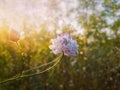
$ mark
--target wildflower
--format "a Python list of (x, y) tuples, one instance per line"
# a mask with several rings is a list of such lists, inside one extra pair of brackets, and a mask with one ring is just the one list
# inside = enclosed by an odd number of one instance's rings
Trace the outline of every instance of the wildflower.
[(65, 33), (61, 33), (63, 34), (59, 34), (57, 37), (57, 38), (51, 40), (52, 43), (53, 44), (48, 47), (52, 50), (52, 51), (54, 54), (58, 54), (63, 52), (65, 54), (63, 55), (70, 56), (76, 56), (76, 54), (78, 50), (78, 46), (76, 40), (72, 40), (74, 39), (69, 35), (71, 34)]

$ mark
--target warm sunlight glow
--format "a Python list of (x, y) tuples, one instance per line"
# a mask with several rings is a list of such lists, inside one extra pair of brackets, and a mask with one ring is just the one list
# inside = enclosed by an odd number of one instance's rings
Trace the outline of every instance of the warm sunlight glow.
[[(71, 25), (71, 27), (77, 29), (75, 30), (80, 30), (81, 28), (79, 24), (77, 22), (77, 16), (76, 12), (68, 16), (67, 14), (69, 13), (66, 13), (72, 9), (76, 9), (78, 6), (78, 1), (76, 0), (73, 1), (73, 0), (40, 0), (35, 1), (33, 0), (0, 0), (0, 26), (3, 26), (1, 25), (6, 24), (11, 29), (15, 30), (19, 32), (22, 32), (24, 28), (29, 28), (27, 29), (34, 28), (36, 30), (40, 30), (41, 26), (41, 24), (46, 23), (47, 23), (48, 27), (47, 29), (51, 31), (52, 29), (53, 31), (55, 27), (53, 26), (57, 26), (60, 30), (62, 27), (62, 26), (69, 25)], [(83, 33), (80, 31), (79, 31), (79, 32)]]

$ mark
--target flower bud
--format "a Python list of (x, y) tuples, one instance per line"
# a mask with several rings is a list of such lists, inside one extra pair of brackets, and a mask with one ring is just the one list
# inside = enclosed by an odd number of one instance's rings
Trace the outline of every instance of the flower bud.
[(18, 32), (14, 30), (11, 30), (9, 34), (9, 40), (14, 41), (12, 42), (17, 42), (20, 38), (20, 36)]

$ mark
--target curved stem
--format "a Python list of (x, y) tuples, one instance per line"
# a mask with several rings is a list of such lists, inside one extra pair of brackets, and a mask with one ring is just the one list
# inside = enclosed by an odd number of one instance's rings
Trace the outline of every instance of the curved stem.
[(24, 74), (30, 71), (41, 68), (42, 67), (49, 65), (57, 61), (61, 56), (60, 54), (60, 56), (56, 58), (56, 59), (52, 61), (39, 66), (34, 67), (28, 70), (23, 71), (22, 74)]
[[(1, 82), (0, 83), (0, 84), (8, 82), (19, 79), (30, 77), (32, 77), (40, 74), (50, 70), (56, 66), (63, 58), (64, 54), (62, 52), (62, 56), (61, 54), (57, 61), (54, 65), (40, 72), (26, 75), (21, 75), (11, 78), (8, 79)], [(60, 58), (60, 59), (59, 60), (59, 58)], [(45, 64), (44, 63), (44, 65), (45, 65)], [(43, 66), (43, 65), (42, 64), (42, 66)], [(34, 67), (34, 69), (35, 69), (35, 68)], [(37, 67), (37, 69), (38, 69), (38, 68)]]

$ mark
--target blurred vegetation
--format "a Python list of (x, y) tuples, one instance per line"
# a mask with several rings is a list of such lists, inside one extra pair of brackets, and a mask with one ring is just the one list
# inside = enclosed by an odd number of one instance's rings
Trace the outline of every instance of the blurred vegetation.
[[(90, 9), (94, 11), (94, 13), (90, 14), (84, 13), (79, 15), (78, 21), (84, 30), (84, 35), (78, 34), (76, 30), (72, 29), (68, 26), (63, 27), (62, 32), (69, 32), (76, 38), (79, 45), (79, 49), (78, 54), (76, 57), (64, 57), (64, 58), (61, 63), (60, 63), (53, 69), (40, 75), (28, 78), (24, 78), (20, 80), (16, 80), (6, 83), (0, 85), (0, 90), (119, 90), (120, 88), (120, 32), (120, 16), (116, 16), (116, 10), (117, 12), (120, 8), (120, 4), (116, 3), (117, 0), (103, 0), (104, 2), (103, 4), (105, 9), (101, 12), (97, 12), (95, 8), (96, 6), (95, 1), (97, 0), (78, 0), (80, 5), (78, 8), (78, 10), (82, 8), (87, 9), (85, 10)], [(0, 28), (0, 81), (1, 81), (16, 75), (16, 74), (20, 73), (24, 70), (30, 69), (31, 68), (35, 66), (41, 65), (45, 63), (49, 62), (57, 57), (57, 56), (52, 53), (48, 47), (50, 44), (50, 40), (56, 36), (56, 30), (53, 32), (46, 30), (43, 26), (40, 31), (32, 30), (27, 30), (27, 28), (24, 28), (24, 33), (25, 33), (23, 38), (19, 38), (19, 34), (13, 30), (11, 31), (7, 25), (2, 25), (4, 26)], [(116, 19), (112, 24), (108, 24), (106, 18), (107, 17), (117, 18)]]

